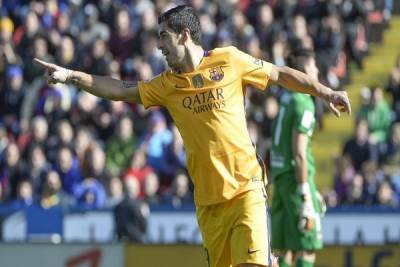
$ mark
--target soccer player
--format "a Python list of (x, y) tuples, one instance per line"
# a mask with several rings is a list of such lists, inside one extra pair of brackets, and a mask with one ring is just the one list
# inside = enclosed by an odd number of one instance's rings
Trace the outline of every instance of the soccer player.
[[(283, 255), (279, 259), (280, 267), (289, 267), (295, 262), (297, 267), (312, 267), (315, 261), (315, 250), (322, 248), (320, 216), (320, 210), (314, 178), (315, 170), (314, 161), (311, 149), (311, 140), (315, 125), (315, 107), (312, 96), (295, 92), (285, 91), (280, 98), (280, 110), (273, 124), (273, 130), (270, 162), (272, 179), (274, 183), (271, 211), (272, 233), (272, 248), (280, 250)], [(288, 66), (295, 68), (308, 74), (314, 80), (318, 80), (318, 72), (313, 53), (306, 50), (291, 53), (288, 59)]]
[(187, 6), (178, 6), (162, 14), (159, 18), (159, 48), (165, 57), (170, 69), (148, 81), (122, 81), (106, 77), (101, 77), (67, 69), (38, 60), (36, 62), (46, 68), (48, 73), (48, 82), (52, 83), (61, 82), (74, 84), (78, 87), (100, 97), (143, 104), (146, 108), (153, 106), (164, 106), (172, 116), (183, 138), (187, 154), (187, 165), (190, 175), (193, 180), (197, 218), (208, 257), (209, 266), (216, 267), (241, 266), (239, 267), (275, 266), (270, 250), (268, 236), (266, 198), (263, 172), (256, 158), (256, 154), (247, 131), (244, 104), (245, 85), (251, 85), (263, 90), (270, 84), (278, 84), (294, 90), (319, 96), (329, 102), (336, 115), (341, 113), (335, 106), (342, 106), (342, 111), (350, 111), (350, 105), (346, 93), (333, 91), (319, 83), (315, 79), (295, 70), (286, 67), (280, 68), (262, 60), (254, 58), (233, 47), (219, 48), (206, 52), (201, 45), (201, 32), (199, 19), (192, 8)]

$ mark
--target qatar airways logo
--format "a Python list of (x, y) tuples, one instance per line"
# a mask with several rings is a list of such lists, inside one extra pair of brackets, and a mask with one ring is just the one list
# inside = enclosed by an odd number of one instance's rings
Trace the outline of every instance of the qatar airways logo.
[(205, 92), (197, 93), (194, 95), (183, 98), (182, 102), (182, 106), (186, 109), (192, 110), (193, 114), (197, 114), (213, 110), (220, 109), (224, 108), (226, 106), (224, 96), (224, 92), (222, 88), (216, 88)]

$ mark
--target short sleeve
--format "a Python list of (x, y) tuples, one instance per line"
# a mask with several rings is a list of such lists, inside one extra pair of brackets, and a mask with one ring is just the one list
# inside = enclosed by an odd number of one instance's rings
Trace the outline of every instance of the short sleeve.
[(306, 134), (311, 130), (313, 130), (315, 119), (314, 109), (304, 101), (294, 98), (293, 101), (295, 117), (294, 120), (294, 128), (298, 131)]
[(138, 83), (138, 87), (141, 100), (145, 108), (148, 108), (152, 106), (163, 106), (165, 90), (163, 81), (162, 74), (160, 75), (155, 77), (149, 81), (139, 81)]
[(241, 75), (243, 85), (251, 85), (259, 89), (264, 90), (266, 89), (272, 68), (272, 64), (261, 59), (255, 58), (235, 48), (232, 49), (233, 59), (233, 63), (237, 67), (239, 71), (239, 75)]

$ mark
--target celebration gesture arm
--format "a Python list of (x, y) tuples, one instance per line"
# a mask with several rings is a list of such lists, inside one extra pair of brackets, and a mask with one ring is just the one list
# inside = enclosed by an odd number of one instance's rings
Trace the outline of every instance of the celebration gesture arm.
[(346, 112), (351, 115), (351, 107), (349, 99), (346, 92), (342, 91), (335, 91), (324, 85), (320, 83), (316, 80), (304, 73), (289, 67), (281, 67), (273, 66), (270, 75), (270, 83), (276, 84), (293, 91), (304, 93), (319, 97), (323, 99), (327, 102), (329, 109), (333, 112), (335, 116), (340, 117), (340, 112)]
[(33, 59), (35, 63), (43, 67), (46, 71), (47, 82), (51, 84), (60, 83), (70, 83), (75, 85), (79, 88), (99, 97), (112, 100), (141, 103), (137, 82), (133, 81), (125, 81), (114, 79), (110, 77), (93, 75), (64, 68), (55, 64), (49, 63), (36, 58)]

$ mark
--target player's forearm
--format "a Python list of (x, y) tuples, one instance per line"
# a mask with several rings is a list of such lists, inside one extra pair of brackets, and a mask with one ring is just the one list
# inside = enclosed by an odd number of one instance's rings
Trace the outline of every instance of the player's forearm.
[(282, 67), (279, 71), (278, 84), (290, 90), (302, 93), (310, 94), (311, 95), (320, 97), (326, 100), (329, 100), (332, 92), (332, 90), (320, 83), (316, 80), (305, 74), (304, 73), (288, 67)]
[(295, 173), (298, 184), (302, 184), (307, 182), (308, 180), (307, 161), (305, 155), (295, 155)]
[(308, 136), (307, 135), (296, 130), (293, 132), (292, 141), (292, 146), (293, 156), (295, 163), (295, 173), (297, 182), (300, 184), (306, 183), (308, 180), (308, 174), (307, 155), (306, 151), (307, 151)]
[(94, 95), (104, 98), (112, 100), (124, 100), (124, 94), (122, 90), (121, 81), (109, 77), (92, 75), (82, 72), (77, 71), (73, 71), (68, 80), (71, 84), (72, 83), (81, 89), (86, 91)]

